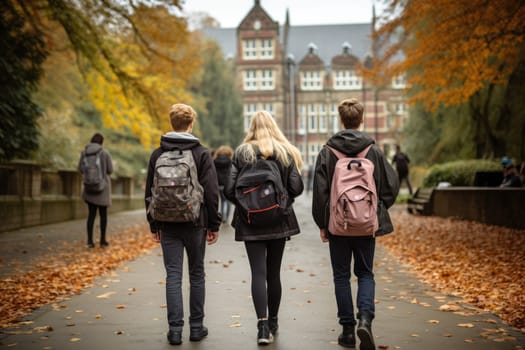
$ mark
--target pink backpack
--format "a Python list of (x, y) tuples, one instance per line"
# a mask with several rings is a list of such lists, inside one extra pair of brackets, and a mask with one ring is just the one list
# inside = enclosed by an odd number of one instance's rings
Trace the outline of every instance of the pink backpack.
[(330, 216), (328, 229), (331, 234), (343, 236), (374, 236), (379, 226), (378, 222), (377, 211), (378, 201), (376, 187), (373, 175), (374, 169), (374, 163), (365, 157), (372, 145), (370, 145), (354, 157), (350, 157), (331, 147), (327, 146), (338, 158), (334, 171), (331, 188), (330, 199)]

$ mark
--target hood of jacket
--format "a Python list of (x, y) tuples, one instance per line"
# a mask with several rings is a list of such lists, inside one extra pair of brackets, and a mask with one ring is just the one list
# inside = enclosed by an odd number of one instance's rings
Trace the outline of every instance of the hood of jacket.
[(218, 155), (214, 160), (214, 163), (217, 169), (221, 169), (225, 168), (229, 169), (231, 166), (232, 161), (231, 160), (228, 156), (221, 154), (222, 155)]
[(186, 150), (191, 149), (200, 144), (200, 140), (191, 133), (169, 132), (161, 136), (160, 147), (165, 151), (170, 151), (177, 148), (182, 150)]
[(102, 145), (101, 145), (97, 143), (90, 143), (85, 146), (85, 154), (88, 155), (96, 154), (102, 150)]
[(354, 155), (360, 152), (370, 145), (376, 143), (370, 136), (365, 133), (355, 130), (351, 129), (347, 129), (339, 132), (334, 135), (327, 141), (327, 145), (336, 149), (347, 155)]

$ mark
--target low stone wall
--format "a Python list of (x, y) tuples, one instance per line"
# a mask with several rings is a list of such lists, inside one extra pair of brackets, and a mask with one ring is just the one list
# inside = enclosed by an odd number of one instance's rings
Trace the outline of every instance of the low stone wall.
[(521, 229), (525, 229), (525, 188), (507, 188), (475, 187), (450, 187), (450, 188), (435, 189), (433, 199), (433, 215), (445, 217), (456, 217), (462, 219), (471, 220), (489, 224)]
[[(21, 228), (85, 218), (88, 214), (87, 205), (81, 198), (82, 184), (81, 175), (76, 171), (50, 171), (42, 169), (40, 165), (29, 162), (14, 162), (0, 165), (0, 232), (13, 230)], [(132, 179), (128, 177), (112, 178), (112, 205), (108, 209), (108, 213), (145, 208), (142, 192), (134, 194), (134, 185)]]

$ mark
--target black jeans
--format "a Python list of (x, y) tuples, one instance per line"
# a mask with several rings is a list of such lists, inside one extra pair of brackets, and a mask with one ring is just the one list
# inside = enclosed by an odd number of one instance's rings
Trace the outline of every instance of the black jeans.
[(88, 211), (87, 226), (88, 244), (93, 242), (93, 231), (97, 210), (98, 209), (100, 217), (100, 232), (101, 236), (100, 238), (100, 242), (106, 242), (107, 213), (107, 206), (99, 206), (88, 202)]
[(373, 271), (373, 264), (375, 248), (375, 238), (371, 237), (348, 237), (329, 235), (329, 245), (336, 299), (337, 303), (339, 323), (342, 325), (355, 325), (354, 306), (352, 301), (351, 286), (351, 262), (353, 257), (354, 263), (354, 273), (357, 277), (357, 308), (359, 312), (357, 316), (364, 315), (370, 320), (374, 318), (375, 314), (375, 283)]
[(280, 276), (281, 265), (286, 239), (281, 239), (258, 241), (246, 241), (245, 245), (250, 265), (252, 277), (251, 286), (252, 297), (256, 313), (258, 319), (269, 317), (277, 317), (281, 300), (282, 290)]
[(188, 263), (190, 291), (189, 292), (189, 304), (190, 314), (189, 319), (190, 327), (197, 327), (202, 326), (204, 315), (205, 287), (205, 275), (204, 262), (206, 235), (203, 227), (190, 224), (182, 224), (175, 230), (161, 230), (161, 244), (163, 255), (164, 264), (166, 271), (166, 286), (167, 316), (170, 329), (177, 330), (181, 328), (184, 324), (182, 285), (184, 249), (186, 250)]

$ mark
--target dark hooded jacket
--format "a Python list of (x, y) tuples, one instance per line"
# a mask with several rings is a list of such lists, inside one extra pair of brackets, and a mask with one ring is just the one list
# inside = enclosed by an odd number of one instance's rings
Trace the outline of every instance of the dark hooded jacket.
[[(215, 232), (219, 231), (220, 221), (218, 210), (218, 195), (219, 197), (217, 177), (211, 154), (207, 148), (201, 145), (199, 139), (189, 133), (182, 133), (170, 132), (161, 136), (160, 147), (154, 150), (150, 158), (146, 182), (145, 193), (145, 203), (147, 212), (152, 195), (152, 189), (156, 161), (163, 152), (174, 150), (176, 148), (183, 150), (191, 149), (196, 164), (198, 175), (198, 181), (203, 186), (204, 194), (204, 200), (201, 208), (201, 212), (199, 224), (205, 228)], [(152, 233), (157, 233), (159, 229), (173, 231), (193, 223), (177, 223), (159, 222), (154, 220), (148, 212), (147, 219), (150, 225), (150, 229)]]
[(216, 169), (218, 180), (219, 186), (225, 186), (229, 178), (231, 167), (232, 162), (230, 158), (226, 155), (224, 154), (219, 154), (214, 160), (214, 164)]
[[(397, 175), (392, 167), (372, 138), (365, 133), (356, 130), (348, 129), (339, 132), (331, 137), (326, 144), (336, 149), (349, 156), (355, 155), (363, 150), (370, 145), (373, 144), (366, 157), (374, 163), (374, 177), (378, 198), (378, 212), (379, 228), (375, 236), (383, 235), (393, 231), (393, 226), (387, 209), (393, 205), (396, 199), (399, 189), (399, 184)], [(320, 151), (316, 161), (313, 188), (313, 197), (312, 212), (314, 220), (320, 229), (328, 229), (329, 218), (330, 216), (329, 206), (331, 184), (335, 166), (338, 159), (336, 155), (325, 146)]]
[(100, 206), (108, 207), (112, 205), (111, 190), (111, 180), (110, 175), (113, 171), (113, 165), (111, 157), (108, 151), (103, 148), (99, 143), (90, 143), (86, 145), (84, 150), (81, 155), (78, 165), (78, 169), (82, 174), (84, 171), (84, 164), (83, 160), (85, 155), (95, 154), (100, 152), (101, 168), (102, 173), (104, 174), (105, 186), (102, 192), (94, 193), (87, 192), (83, 188), (82, 195), (83, 200), (89, 203)]
[[(235, 209), (232, 225), (235, 229), (235, 241), (241, 241), (266, 240), (272, 239), (287, 238), (300, 232), (299, 225), (294, 211), (292, 206), (295, 198), (301, 194), (304, 188), (302, 179), (296, 165), (293, 161), (287, 166), (278, 161), (277, 164), (286, 189), (290, 198), (288, 212), (284, 220), (277, 222), (270, 226), (262, 228), (250, 226), (239, 218), (239, 214), (237, 209)], [(246, 162), (235, 154), (230, 175), (230, 179), (225, 187), (224, 193), (226, 197), (235, 204), (236, 203), (235, 194), (235, 186), (237, 178), (243, 167), (247, 166)]]

